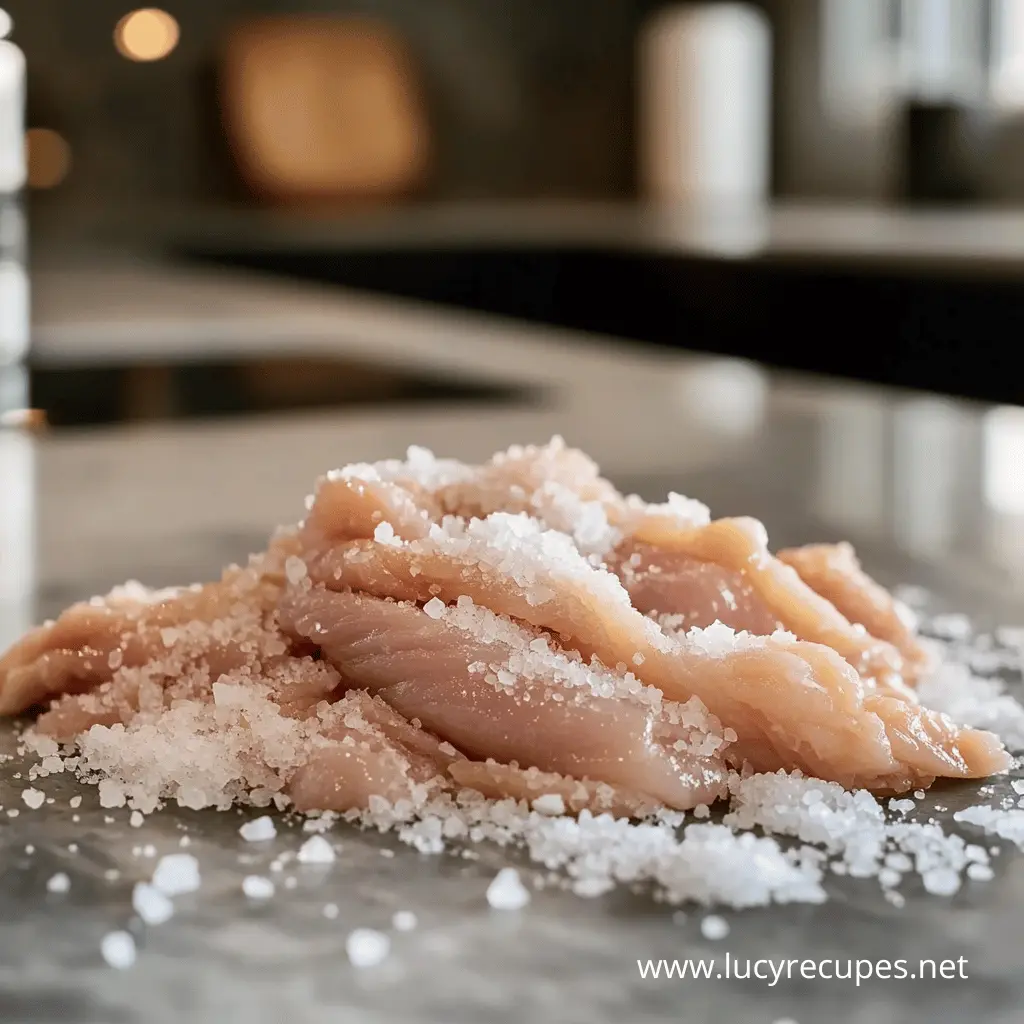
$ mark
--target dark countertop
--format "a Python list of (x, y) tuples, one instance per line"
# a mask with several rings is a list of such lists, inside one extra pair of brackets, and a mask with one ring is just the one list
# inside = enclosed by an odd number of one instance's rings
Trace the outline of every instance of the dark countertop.
[[(266, 907), (246, 907), (239, 891), (240, 877), (301, 842), (297, 830), (283, 827), (267, 852), (239, 842), (236, 816), (168, 810), (132, 830), (122, 809), (107, 826), (89, 791), (76, 824), (66, 802), (76, 787), (64, 778), (41, 782), (56, 804), (0, 821), (0, 1018), (14, 1022), (64, 1021), (70, 1024), (379, 1021), (681, 1021), (761, 1024), (789, 1017), (801, 1023), (1017, 1024), (1024, 999), (1024, 858), (1009, 848), (995, 861), (995, 881), (968, 885), (953, 899), (927, 897), (910, 886), (903, 911), (884, 902), (876, 883), (830, 878), (830, 903), (726, 913), (732, 933), (717, 944), (701, 938), (698, 912), (680, 924), (646, 896), (623, 893), (588, 901), (547, 889), (519, 916), (488, 913), (483, 892), (505, 855), (486, 849), (479, 861), (422, 856), (390, 839), (336, 829), (344, 851), (329, 871), (304, 871)], [(0, 561), (21, 560), (0, 589), (0, 642), (35, 618), (134, 575), (155, 586), (207, 577), (259, 545), (274, 523), (298, 516), (314, 475), (336, 464), (400, 453), (407, 443), (426, 444), (445, 454), (475, 459), (511, 442), (542, 440), (556, 431), (593, 452), (616, 483), (652, 497), (672, 488), (710, 502), (713, 512), (761, 515), (776, 545), (849, 537), (882, 580), (922, 584), (946, 607), (967, 611), (985, 623), (1024, 623), (1024, 411), (981, 408), (924, 396), (767, 375), (750, 365), (665, 356), (650, 360), (578, 337), (567, 351), (560, 335), (492, 324), (487, 359), (504, 374), (536, 380), (546, 346), (552, 368), (547, 399), (538, 407), (321, 414), (51, 435), (35, 441), (1, 430)], [(636, 958), (726, 955), (734, 956), (968, 958), (969, 980), (934, 982), (847, 982), (640, 981)], [(98, 952), (101, 935), (130, 921), (130, 884), (149, 875), (153, 862), (131, 850), (152, 843), (161, 855), (175, 849), (185, 827), (204, 871), (201, 892), (181, 899), (170, 923), (137, 931), (141, 957), (132, 971), (117, 973), (102, 965)], [(383, 927), (398, 908), (416, 912), (420, 927), (397, 937), (386, 969), (359, 974), (345, 963), (344, 936), (355, 926)], [(426, 360), (445, 324), (402, 319), (394, 346)], [(0, 770), (0, 805), (19, 807), (16, 761)], [(977, 800), (976, 786), (958, 786), (941, 794), (950, 810)], [(68, 895), (46, 894), (45, 880), (60, 869), (72, 877)], [(325, 921), (319, 909), (330, 900), (341, 908), (338, 921)], [(113, 866), (123, 873), (115, 884), (102, 877)]]

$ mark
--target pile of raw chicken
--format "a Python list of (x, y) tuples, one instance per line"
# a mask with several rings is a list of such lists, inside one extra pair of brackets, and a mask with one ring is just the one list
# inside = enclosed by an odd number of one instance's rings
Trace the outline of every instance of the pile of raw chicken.
[(303, 523), (277, 532), (266, 551), (207, 585), (154, 593), (133, 584), (67, 610), (0, 656), (0, 713), (40, 712), (29, 734), (87, 752), (88, 767), (192, 806), (219, 805), (253, 796), (306, 810), (349, 810), (471, 789), (490, 797), (560, 795), (566, 807), (640, 816), (655, 808), (689, 809), (725, 796), (730, 773), (788, 770), (882, 793), (925, 787), (938, 777), (981, 778), (1006, 769), (1010, 758), (994, 735), (957, 726), (916, 702), (915, 685), (930, 664), (906, 611), (862, 571), (849, 545), (819, 545), (770, 554), (763, 525), (747, 518), (710, 520), (705, 506), (673, 494), (660, 506), (618, 493), (588, 457), (556, 440), (543, 447), (515, 447), (476, 467), (411, 449), (406, 460), (350, 466), (320, 479)]

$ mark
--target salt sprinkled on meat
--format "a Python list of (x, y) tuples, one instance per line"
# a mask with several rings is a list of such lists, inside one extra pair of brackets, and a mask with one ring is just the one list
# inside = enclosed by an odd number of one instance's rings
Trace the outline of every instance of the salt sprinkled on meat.
[(190, 854), (171, 854), (160, 858), (152, 878), (152, 885), (166, 896), (175, 896), (195, 891), (200, 887), (201, 881), (198, 860)]
[(501, 910), (519, 910), (528, 904), (531, 898), (529, 892), (522, 883), (518, 871), (510, 866), (501, 869), (488, 886), (486, 893), (487, 902), (493, 908)]
[(101, 954), (105, 962), (114, 969), (123, 970), (132, 967), (136, 960), (136, 948), (134, 940), (130, 933), (122, 930), (111, 932), (105, 935), (101, 941)]
[(239, 828), (239, 835), (248, 842), (259, 842), (273, 839), (277, 833), (273, 819), (268, 816), (262, 816), (246, 822)]
[(348, 959), (353, 966), (360, 969), (374, 967), (386, 960), (390, 952), (390, 940), (387, 935), (374, 929), (362, 928), (357, 928), (347, 936), (345, 946)]
[(132, 896), (132, 904), (133, 908), (140, 918), (148, 925), (156, 926), (164, 923), (172, 917), (174, 912), (174, 906), (171, 900), (161, 891), (149, 883), (139, 882), (134, 886)]
[(335, 859), (335, 853), (330, 843), (322, 835), (314, 835), (305, 842), (298, 851), (297, 858), (300, 863), (307, 864), (326, 864), (333, 863)]
[(536, 798), (532, 802), (532, 808), (539, 813), (550, 816), (556, 816), (564, 814), (566, 810), (565, 804), (562, 796), (556, 793), (544, 794)]
[(270, 879), (263, 876), (249, 875), (244, 878), (242, 884), (242, 890), (247, 897), (254, 900), (263, 900), (271, 898), (275, 892), (275, 888), (274, 884)]

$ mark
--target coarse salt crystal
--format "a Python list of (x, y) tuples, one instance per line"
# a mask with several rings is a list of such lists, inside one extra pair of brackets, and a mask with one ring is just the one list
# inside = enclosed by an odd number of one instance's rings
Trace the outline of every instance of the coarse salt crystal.
[(137, 955), (135, 942), (131, 934), (122, 930), (107, 933), (101, 941), (101, 954), (104, 960), (110, 967), (120, 970), (128, 969), (134, 965)]
[(98, 793), (100, 805), (105, 808), (115, 808), (124, 806), (127, 799), (123, 787), (114, 779), (102, 779), (98, 787)]
[(357, 928), (347, 936), (345, 946), (348, 959), (353, 966), (359, 968), (367, 968), (376, 966), (383, 962), (388, 956), (390, 951), (390, 940), (386, 934), (369, 928)]
[(523, 884), (517, 870), (510, 867), (501, 869), (488, 886), (486, 893), (487, 902), (493, 908), (501, 910), (519, 910), (530, 902), (531, 897), (529, 892)]
[(307, 864), (326, 864), (334, 862), (336, 858), (334, 850), (330, 843), (321, 835), (314, 835), (303, 844), (298, 851), (297, 858), (300, 863)]
[(727, 921), (719, 915), (706, 915), (701, 922), (700, 929), (703, 937), (711, 941), (718, 941), (725, 938), (729, 933), (730, 927)]
[(423, 611), (429, 616), (434, 619), (440, 619), (446, 610), (446, 604), (435, 596), (424, 604)]
[(31, 809), (37, 809), (44, 804), (46, 797), (45, 793), (39, 790), (32, 788), (28, 788), (21, 791), (21, 797), (25, 805)]
[(139, 882), (134, 886), (132, 896), (132, 907), (138, 915), (146, 924), (155, 926), (164, 923), (172, 917), (174, 912), (174, 906), (168, 896), (149, 883)]
[(69, 799), (69, 805), (72, 809), (76, 809), (80, 807), (82, 802), (82, 796), (75, 796)]
[(305, 562), (300, 558), (294, 555), (290, 555), (285, 562), (285, 573), (288, 580), (291, 584), (296, 585), (302, 581), (307, 575), (307, 567)]
[(374, 540), (378, 543), (389, 546), (401, 547), (402, 542), (396, 535), (391, 522), (383, 521), (375, 526), (374, 535)]
[(242, 884), (242, 889), (244, 893), (248, 898), (256, 900), (263, 900), (271, 898), (275, 892), (275, 888), (274, 884), (270, 879), (263, 876), (253, 875), (249, 875), (244, 878)]
[(239, 833), (246, 842), (257, 842), (271, 840), (276, 836), (276, 827), (272, 818), (268, 816), (262, 816), (244, 823), (239, 829)]
[(418, 923), (416, 915), (410, 911), (404, 910), (395, 912), (392, 918), (392, 924), (395, 929), (401, 932), (408, 932), (415, 929)]
[(563, 797), (559, 794), (555, 793), (541, 795), (532, 801), (532, 807), (537, 813), (552, 816), (557, 816), (565, 814), (566, 808)]
[(949, 868), (938, 867), (923, 872), (922, 879), (925, 890), (934, 895), (949, 896), (954, 894), (959, 890), (961, 885), (960, 878), (957, 872)]
[(911, 812), (916, 808), (916, 804), (913, 800), (907, 799), (890, 799), (888, 802), (889, 809), (895, 813), (905, 814)]
[(52, 893), (65, 893), (69, 891), (70, 887), (70, 880), (68, 875), (63, 872), (58, 872), (49, 878), (46, 885), (47, 890)]
[(152, 878), (152, 885), (166, 896), (174, 896), (196, 891), (201, 883), (198, 860), (190, 854), (171, 854), (163, 857), (158, 863)]

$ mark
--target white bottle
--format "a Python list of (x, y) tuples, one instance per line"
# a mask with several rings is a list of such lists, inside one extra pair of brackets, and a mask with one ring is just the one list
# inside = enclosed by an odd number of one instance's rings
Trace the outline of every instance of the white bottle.
[(639, 42), (639, 178), (643, 197), (661, 203), (716, 204), (723, 201), (755, 205), (766, 200), (769, 184), (771, 96), (771, 34), (765, 15), (745, 3), (727, 3), (667, 8), (657, 12), (643, 28)]

